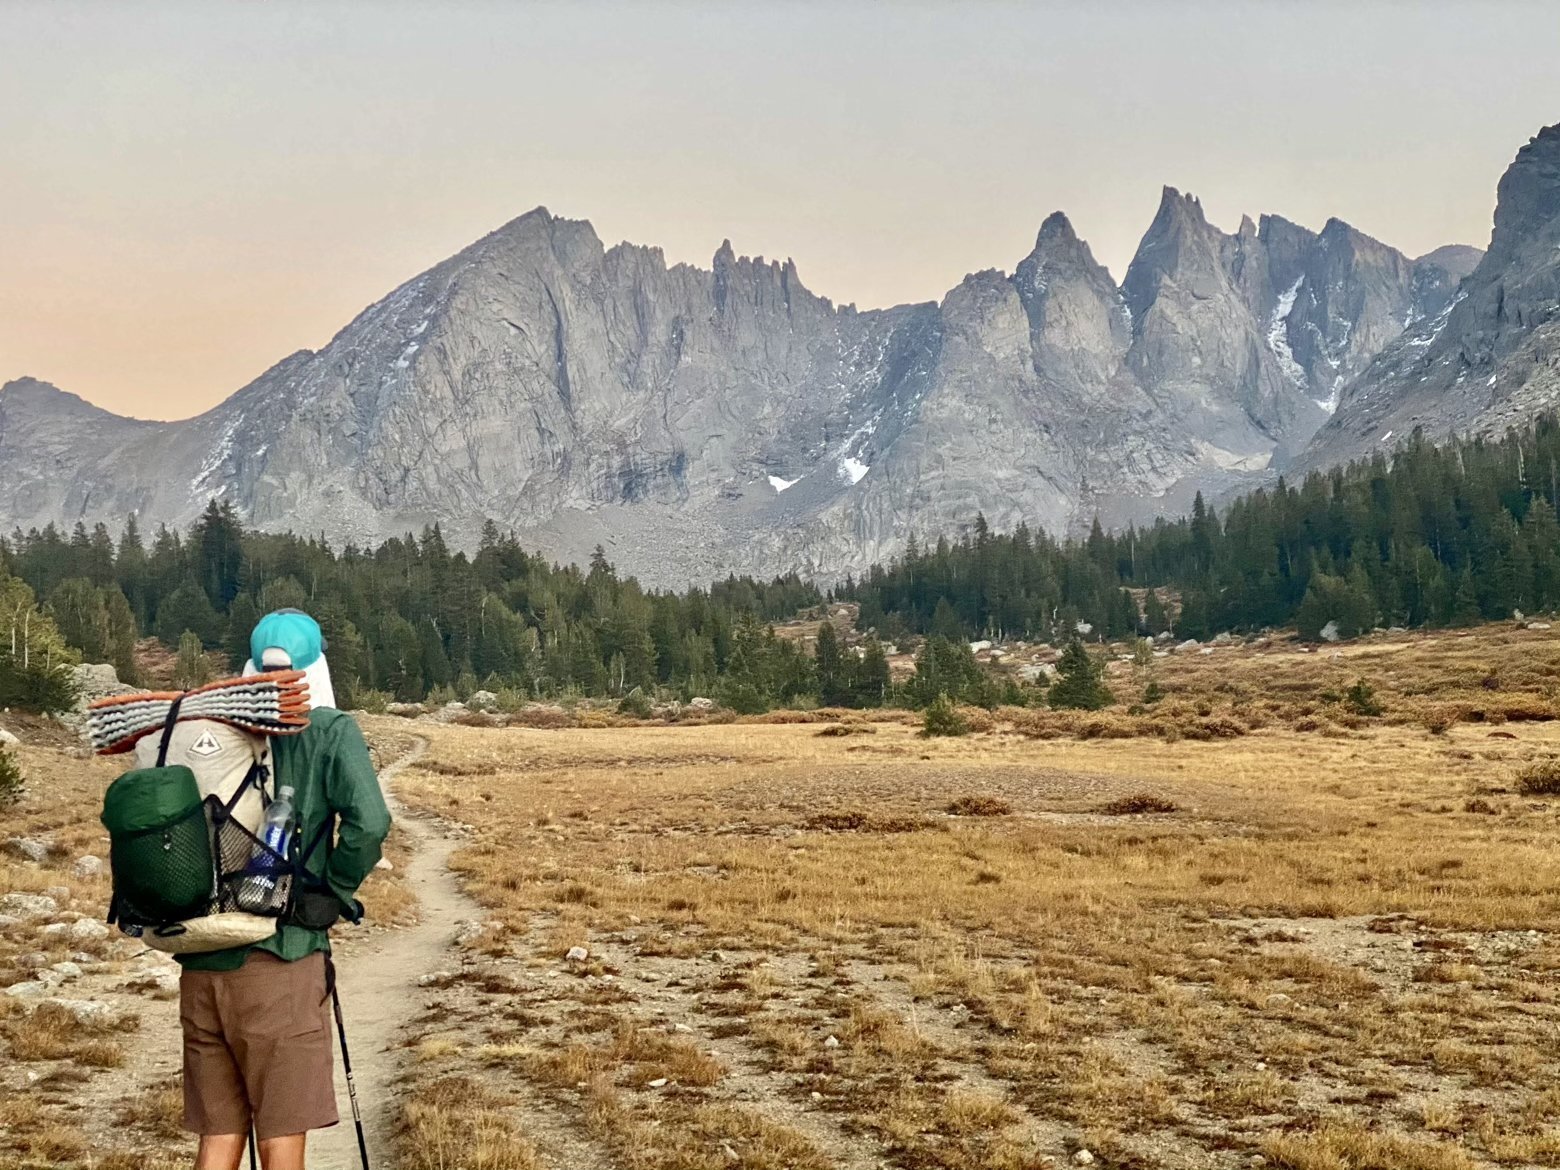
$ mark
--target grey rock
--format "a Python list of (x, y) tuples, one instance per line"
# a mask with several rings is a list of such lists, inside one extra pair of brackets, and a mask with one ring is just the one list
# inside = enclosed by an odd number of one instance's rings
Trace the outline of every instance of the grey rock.
[(1340, 631), (1338, 622), (1335, 620), (1330, 620), (1319, 630), (1319, 635), (1322, 640), (1330, 643), (1334, 643), (1340, 641)]
[(44, 862), (50, 854), (49, 843), (32, 838), (10, 837), (0, 844), (0, 849), (11, 856), (38, 863)]
[(48, 994), (50, 987), (49, 983), (39, 980), (29, 980), (12, 984), (4, 989), (4, 994), (16, 998), (37, 998)]
[(8, 930), (21, 924), (23, 919), (13, 914), (0, 914), (0, 931)]
[(586, 961), (589, 957), (589, 953), (588, 949), (582, 946), (573, 946), (568, 949), (565, 956), (567, 961), (577, 963)]
[(51, 965), (49, 970), (65, 981), (81, 978), (82, 972), (80, 965), (73, 961), (63, 961)]
[(75, 1018), (78, 1023), (85, 1025), (100, 1025), (112, 1023), (118, 1018), (118, 1014), (113, 1007), (100, 1001), (62, 998), (51, 998), (42, 1001), (42, 1003), (65, 1011)]
[(18, 955), (13, 961), (13, 965), (22, 970), (40, 970), (50, 965), (50, 958), (45, 952), (31, 952)]
[[(1509, 426), (1520, 426), (1560, 400), (1560, 366), (1553, 358), (1560, 345), (1560, 125), (1542, 129), (1518, 154), (1499, 182), (1490, 247), (1435, 306), (1427, 305), (1344, 392), (1338, 413), (1317, 435), (1298, 462), (1298, 470), (1323, 467), (1377, 452), (1388, 452), (1418, 429), (1432, 442), (1453, 433), (1500, 434)], [(1444, 248), (1422, 259), (1447, 265), (1449, 252)], [(1459, 266), (1473, 255), (1469, 249), (1454, 256)]]
[(104, 922), (90, 918), (81, 918), (69, 924), (65, 932), (66, 939), (74, 943), (83, 943), (105, 939), (109, 936), (109, 928)]
[[(116, 668), (111, 664), (82, 664), (72, 668), (78, 695), (77, 709), (82, 711), (93, 700), (124, 694), (135, 693), (140, 689), (123, 683), (118, 679)], [(0, 434), (3, 434), (3, 417), (0, 417)], [(4, 406), (0, 403), (0, 416), (3, 416)]]
[(119, 418), (42, 382), (21, 378), (0, 391), (0, 529), (74, 521), (186, 525), (219, 493), (257, 528), (317, 532), (363, 544), (438, 520), (451, 543), (471, 548), (486, 517), (555, 558), (583, 563), (598, 543), (649, 585), (677, 586), (734, 572), (838, 575), (896, 555), (914, 530), (955, 533), (981, 511), (996, 530), (1035, 523), (1054, 534), (1185, 510), (1196, 491), (1224, 490), (1290, 458), (1322, 423), (1337, 385), (1392, 339), (1395, 323), (1440, 309), (1462, 254), (1413, 261), (1334, 220), (1317, 233), (1270, 215), (1229, 235), (1208, 224), (1197, 200), (1170, 189), (1119, 288), (1060, 212), (1048, 217), (1014, 273), (975, 272), (937, 301), (863, 312), (810, 293), (793, 264), (739, 256), (724, 243), (707, 269), (667, 264), (658, 248), (603, 244), (590, 225), (534, 209), (370, 305), (320, 352), (294, 353), (205, 415), (174, 425)]
[(43, 892), (45, 896), (53, 898), (62, 905), (70, 901), (72, 897), (72, 892), (69, 886), (61, 885), (55, 885), (46, 888)]
[(18, 746), (21, 742), (18, 737), (4, 728), (0, 728), (0, 746)]
[(55, 899), (42, 895), (13, 892), (0, 897), (0, 913), (17, 916), (23, 920), (49, 917), (57, 913), (59, 908)]
[(710, 711), (714, 709), (715, 705), (714, 701), (706, 697), (692, 697), (687, 705), (689, 708), (700, 711)]
[(101, 875), (106, 870), (106, 863), (99, 857), (89, 854), (77, 858), (72, 864), (72, 872), (74, 876), (81, 878), (88, 878)]
[(497, 709), (498, 704), (498, 695), (490, 690), (479, 690), (469, 697), (466, 704), (471, 710), (486, 711)]

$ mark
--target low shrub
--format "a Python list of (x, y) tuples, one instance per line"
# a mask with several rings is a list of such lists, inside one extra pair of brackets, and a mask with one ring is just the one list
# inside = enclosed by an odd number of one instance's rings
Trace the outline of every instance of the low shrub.
[(860, 735), (876, 734), (876, 727), (865, 723), (852, 722), (828, 725), (813, 733), (817, 737), (844, 737)]
[(1163, 814), (1176, 812), (1178, 807), (1173, 801), (1151, 793), (1143, 792), (1122, 797), (1097, 807), (1095, 811), (1103, 815), (1118, 816), (1148, 814)]
[(946, 812), (955, 816), (992, 817), (1009, 815), (1013, 811), (1010, 803), (1000, 798), (982, 795), (967, 795), (954, 799), (946, 808)]
[(958, 737), (970, 734), (972, 729), (969, 722), (962, 712), (945, 696), (939, 696), (924, 712), (921, 734), (926, 737)]
[(538, 729), (554, 729), (571, 728), (577, 725), (573, 714), (561, 707), (545, 706), (532, 706), (523, 708), (508, 715), (505, 720), (505, 725)]
[(617, 714), (640, 719), (647, 719), (652, 717), (654, 713), (650, 699), (641, 689), (636, 687), (622, 698), (617, 705)]
[(356, 707), (370, 714), (384, 714), (389, 703), (393, 700), (393, 696), (386, 691), (370, 688), (353, 691), (352, 702)]
[(1443, 707), (1436, 707), (1424, 711), (1420, 718), (1421, 725), (1432, 735), (1443, 735), (1456, 721), (1455, 713)]
[(24, 787), (23, 774), (19, 763), (13, 754), (5, 746), (0, 746), (0, 808), (13, 804), (20, 799)]
[(1354, 714), (1367, 717), (1376, 717), (1384, 714), (1384, 707), (1377, 697), (1373, 686), (1363, 678), (1358, 678), (1345, 694), (1343, 698), (1344, 706)]
[(1549, 796), (1560, 795), (1560, 760), (1546, 759), (1529, 764), (1517, 773), (1516, 784), (1519, 791), (1527, 795), (1538, 796)]

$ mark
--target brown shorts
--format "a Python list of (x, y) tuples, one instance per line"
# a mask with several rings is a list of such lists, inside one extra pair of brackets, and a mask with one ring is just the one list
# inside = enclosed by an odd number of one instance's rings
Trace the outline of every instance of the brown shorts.
[(186, 971), (182, 973), (180, 1011), (183, 1034), (184, 1128), (203, 1135), (248, 1133), (252, 1121), (259, 1140), (335, 1125), (338, 1120), (333, 1081), (331, 1031), (325, 979), (325, 955), (320, 951), (292, 963), (265, 952), (255, 951), (236, 971)]

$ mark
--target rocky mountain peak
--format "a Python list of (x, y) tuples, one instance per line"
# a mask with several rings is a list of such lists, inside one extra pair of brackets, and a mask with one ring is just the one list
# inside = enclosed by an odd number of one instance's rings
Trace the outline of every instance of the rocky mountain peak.
[[(909, 531), (955, 533), (981, 511), (995, 528), (1028, 521), (1059, 535), (1091, 521), (1143, 521), (1283, 460), (1325, 416), (1317, 402), (1423, 299), (1405, 286), (1407, 262), (1341, 263), (1365, 248), (1344, 225), (1327, 225), (1327, 239), (1277, 216), (1244, 217), (1233, 235), (1210, 225), (1197, 198), (1168, 186), (1120, 288), (1061, 211), (1047, 216), (1015, 273), (975, 272), (937, 302), (875, 310), (841, 309), (804, 287), (794, 261), (742, 256), (724, 239), (708, 267), (667, 263), (659, 248), (623, 243), (605, 249), (591, 224), (535, 208), (369, 305), (319, 352), (299, 351), (199, 418), (171, 425), (125, 421), (30, 379), (0, 391), (0, 527), (84, 520), (190, 523), (213, 495), (227, 499), (257, 528), (309, 531), (363, 544), (438, 520), (451, 542), (469, 544), (488, 516), (556, 559), (582, 562), (598, 543), (626, 570), (655, 585), (680, 585), (737, 572), (839, 574), (898, 554)], [(1421, 264), (1425, 289), (1448, 296), (1445, 270)]]
[(1515, 254), (1534, 233), (1552, 224), (1560, 214), (1560, 124), (1543, 128), (1522, 148), (1499, 182), (1490, 248), (1491, 255), (1503, 260)]

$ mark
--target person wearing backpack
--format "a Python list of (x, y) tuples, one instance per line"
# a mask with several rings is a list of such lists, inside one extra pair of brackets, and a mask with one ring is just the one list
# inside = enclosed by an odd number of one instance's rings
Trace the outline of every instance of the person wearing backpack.
[(180, 1012), (183, 1037), (184, 1126), (200, 1136), (196, 1170), (238, 1170), (252, 1126), (265, 1170), (304, 1170), (307, 1131), (337, 1124), (328, 1000), (333, 982), (328, 929), (342, 917), (356, 923), (363, 913), (355, 892), (377, 862), (392, 821), (360, 729), (350, 716), (336, 709), (320, 627), (312, 617), (293, 609), (265, 615), (253, 630), (247, 674), (286, 669), (304, 670), (311, 694), (309, 725), (302, 733), (271, 740), (277, 791), (290, 787), (292, 833), (303, 852), (304, 883), (293, 895), (293, 908), (269, 938), (245, 946), (177, 956), (182, 966)]

